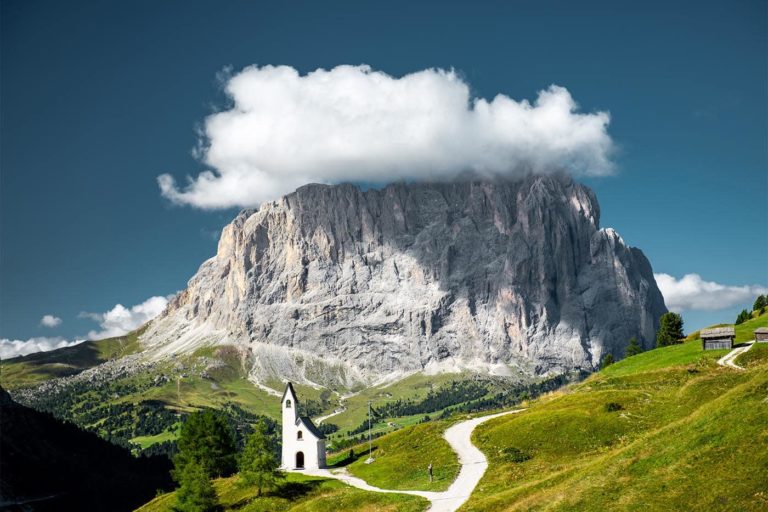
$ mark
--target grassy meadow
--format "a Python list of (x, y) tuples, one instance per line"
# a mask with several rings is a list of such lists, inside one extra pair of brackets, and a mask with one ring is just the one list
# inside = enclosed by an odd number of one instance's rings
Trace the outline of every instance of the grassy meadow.
[(463, 511), (536, 510), (608, 511), (613, 510), (768, 510), (768, 350), (756, 347), (745, 355), (747, 371), (719, 367), (715, 360), (727, 351), (702, 352), (700, 342), (695, 340), (683, 344), (649, 351), (614, 364), (577, 385), (536, 400), (526, 412), (490, 421), (477, 428), (472, 441), (487, 454), (491, 465)]
[[(241, 487), (237, 476), (214, 480), (214, 485), (223, 511), (255, 512), (420, 512), (427, 509), (428, 501), (422, 497), (400, 494), (385, 494), (369, 492), (353, 488), (335, 480), (317, 478), (289, 472), (280, 488), (265, 493), (260, 497), (256, 497), (256, 489), (252, 487)], [(175, 492), (170, 492), (159, 496), (139, 509), (138, 512), (171, 512), (176, 501)]]

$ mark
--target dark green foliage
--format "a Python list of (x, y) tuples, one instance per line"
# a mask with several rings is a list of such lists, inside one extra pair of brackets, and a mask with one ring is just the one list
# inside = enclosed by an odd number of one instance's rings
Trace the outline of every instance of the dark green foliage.
[(600, 369), (602, 369), (607, 367), (614, 363), (614, 358), (612, 354), (608, 353), (603, 357), (600, 365)]
[[(169, 490), (174, 486), (169, 476), (170, 463), (166, 457), (148, 457), (136, 458), (128, 451), (47, 413), (36, 411), (16, 402), (0, 387), (0, 477), (3, 497), (7, 499), (4, 510), (77, 511), (106, 510), (127, 512), (135, 509), (152, 498), (158, 488)], [(23, 505), (12, 505), (15, 498), (36, 498), (46, 498)]]
[(531, 459), (533, 457), (526, 452), (515, 447), (507, 447), (502, 450), (502, 455), (504, 460), (508, 462), (517, 463), (521, 463)]
[(174, 477), (179, 483), (184, 469), (188, 464), (193, 463), (200, 465), (208, 477), (230, 476), (236, 469), (236, 447), (234, 438), (225, 416), (221, 413), (211, 409), (191, 414), (183, 424), (177, 442), (178, 452), (174, 459)]
[(179, 479), (180, 487), (176, 492), (177, 503), (172, 510), (182, 512), (211, 512), (217, 510), (218, 502), (216, 492), (204, 467), (195, 461), (191, 461), (184, 466), (179, 473)]
[(768, 305), (768, 302), (765, 295), (761, 295), (757, 297), (753, 306), (753, 311), (760, 311)]
[(738, 315), (736, 319), (735, 324), (738, 325), (747, 321), (751, 319), (751, 313), (750, 313), (745, 309), (743, 309)]
[(630, 357), (639, 354), (643, 352), (643, 350), (638, 341), (636, 337), (631, 337), (625, 351), (625, 357)]
[(280, 464), (277, 454), (277, 442), (269, 432), (268, 427), (264, 422), (258, 422), (253, 432), (248, 438), (245, 446), (238, 458), (238, 467), (240, 475), (240, 480), (243, 485), (257, 487), (257, 496), (261, 496), (262, 490), (266, 488), (275, 486), (283, 476), (282, 472), (278, 469)]
[(604, 405), (604, 410), (607, 412), (615, 412), (623, 409), (622, 405), (616, 402), (609, 402)]
[(681, 315), (673, 312), (668, 312), (661, 316), (659, 329), (656, 340), (659, 347), (677, 344), (684, 338), (683, 327), (683, 320)]
[(338, 431), (339, 429), (338, 425), (331, 423), (322, 423), (317, 426), (318, 430), (326, 436), (327, 436)]

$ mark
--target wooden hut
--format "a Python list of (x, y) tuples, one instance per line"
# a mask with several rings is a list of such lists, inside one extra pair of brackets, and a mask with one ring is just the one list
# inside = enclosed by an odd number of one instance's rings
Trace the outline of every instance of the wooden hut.
[(718, 327), (720, 328), (705, 329), (700, 332), (700, 336), (702, 340), (702, 344), (703, 350), (730, 349), (733, 347), (733, 341), (735, 337), (735, 331), (733, 327)]
[(754, 335), (755, 341), (760, 342), (768, 342), (768, 327), (759, 327), (761, 328), (757, 328), (754, 332)]

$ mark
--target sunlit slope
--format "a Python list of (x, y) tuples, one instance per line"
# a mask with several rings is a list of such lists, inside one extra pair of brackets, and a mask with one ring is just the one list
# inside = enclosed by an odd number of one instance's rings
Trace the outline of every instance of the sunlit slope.
[(746, 372), (720, 367), (714, 361), (727, 351), (702, 352), (699, 340), (655, 350), (626, 359), (568, 389), (537, 400), (526, 412), (482, 424), (474, 434), (474, 442), (489, 456), (490, 468), (463, 510), (766, 510), (768, 501), (768, 352), (759, 349), (749, 360)]

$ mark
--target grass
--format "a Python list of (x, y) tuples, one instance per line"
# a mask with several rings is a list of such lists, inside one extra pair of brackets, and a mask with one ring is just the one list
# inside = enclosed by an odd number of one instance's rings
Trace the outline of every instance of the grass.
[(177, 439), (180, 431), (181, 423), (177, 423), (171, 430), (167, 430), (159, 434), (148, 436), (139, 436), (131, 439), (130, 441), (135, 444), (140, 446), (141, 449), (145, 449), (154, 444)]
[[(367, 419), (369, 400), (375, 407), (389, 401), (412, 399), (417, 400), (425, 397), (427, 393), (453, 381), (459, 381), (468, 377), (463, 374), (442, 374), (434, 375), (414, 374), (394, 383), (365, 389), (347, 398), (343, 402), (346, 411), (331, 418), (328, 422), (338, 425), (342, 434), (348, 430), (356, 427)], [(417, 423), (423, 419), (424, 414), (397, 418), (388, 418), (375, 426), (379, 430), (387, 430), (387, 420), (392, 420), (399, 425), (404, 426)], [(432, 416), (439, 415), (440, 410), (429, 415)]]
[(739, 355), (734, 361), (737, 365), (748, 368), (763, 364), (768, 360), (768, 343), (755, 343), (750, 350)]
[[(316, 478), (290, 472), (280, 489), (266, 493), (261, 497), (256, 497), (256, 489), (252, 487), (240, 487), (237, 476), (215, 480), (214, 483), (223, 511), (253, 512), (348, 512), (356, 511), (369, 512), (417, 512), (425, 510), (429, 504), (426, 499), (411, 495), (373, 493), (349, 487), (335, 480)], [(138, 512), (170, 512), (175, 503), (175, 493), (167, 493), (156, 498), (139, 509)]]
[(0, 361), (0, 383), (4, 388), (9, 389), (31, 386), (52, 378), (70, 376), (109, 360), (138, 352), (140, 348), (138, 338), (144, 330), (140, 329), (124, 336), (94, 341), (86, 341), (77, 345), (48, 352), (41, 352), (15, 358), (8, 360)]
[[(735, 330), (735, 338), (734, 343), (740, 343), (754, 339), (754, 330), (760, 327), (768, 327), (768, 312), (761, 315), (757, 311), (753, 311), (751, 319), (738, 325), (730, 324), (718, 324), (708, 327), (708, 328), (732, 326)], [(695, 331), (689, 335), (687, 339), (690, 340), (696, 339), (700, 340), (700, 331)]]
[[(458, 474), (459, 466), (457, 456), (443, 437), (444, 431), (451, 423), (444, 421), (434, 421), (420, 424), (391, 433), (374, 440), (373, 447), (374, 463), (365, 464), (368, 454), (368, 446), (366, 442), (353, 448), (357, 457), (355, 461), (346, 466), (349, 472), (375, 486), (389, 489), (442, 491), (448, 489)], [(433, 483), (429, 482), (427, 467), (431, 461), (433, 465)], [(341, 455), (345, 456), (347, 452), (343, 451)]]
[(744, 510), (765, 510), (768, 505), (768, 482), (765, 478), (768, 463), (768, 360), (762, 347), (751, 359), (745, 372), (717, 366), (714, 360), (722, 351), (702, 352), (698, 340), (683, 344), (657, 349), (620, 361), (577, 385), (535, 400), (527, 411), (484, 423), (475, 431), (473, 441), (488, 455), (490, 466), (475, 492), (461, 511), (530, 510)]

